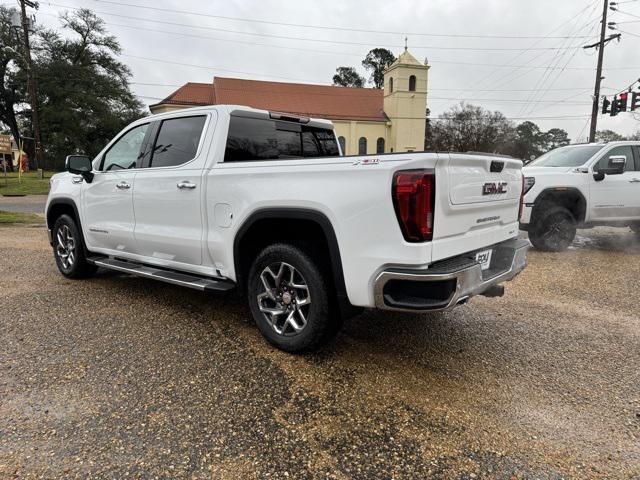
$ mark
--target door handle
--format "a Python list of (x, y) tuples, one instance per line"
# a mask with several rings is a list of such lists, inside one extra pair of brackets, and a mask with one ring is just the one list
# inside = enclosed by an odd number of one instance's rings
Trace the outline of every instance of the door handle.
[(121, 183), (116, 184), (116, 188), (121, 189), (128, 189), (132, 186), (130, 184), (124, 181), (119, 182)]
[(640, 179), (636, 178), (634, 178), (628, 181), (631, 183), (640, 183)]
[(188, 181), (182, 181), (177, 184), (177, 188), (182, 189), (194, 189), (196, 188), (196, 184), (193, 183)]

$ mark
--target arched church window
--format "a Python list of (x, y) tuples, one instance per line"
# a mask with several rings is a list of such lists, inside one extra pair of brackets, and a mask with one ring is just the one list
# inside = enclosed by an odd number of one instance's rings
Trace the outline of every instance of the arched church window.
[(367, 151), (367, 139), (364, 137), (360, 137), (358, 144), (358, 153), (361, 155), (366, 155)]
[(390, 77), (389, 82), (389, 87), (390, 93), (393, 93), (393, 77)]
[(376, 148), (376, 153), (380, 154), (385, 152), (385, 139), (381, 137), (377, 139)]
[(415, 91), (416, 89), (416, 77), (415, 75), (411, 75), (409, 78), (409, 91)]

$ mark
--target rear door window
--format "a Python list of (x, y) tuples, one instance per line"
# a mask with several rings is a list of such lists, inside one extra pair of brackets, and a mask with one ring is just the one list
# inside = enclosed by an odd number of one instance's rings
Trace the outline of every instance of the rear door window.
[(277, 150), (278, 158), (282, 159), (291, 158), (300, 158), (302, 155), (302, 146), (300, 142), (300, 130), (298, 125), (298, 128), (293, 130), (287, 129), (276, 129), (275, 131)]
[(159, 126), (157, 135), (153, 146), (149, 163), (149, 168), (162, 167), (172, 167), (181, 165), (195, 158), (206, 118), (206, 115), (200, 116), (182, 117), (163, 120)]
[(263, 119), (235, 116), (231, 115), (225, 154), (225, 162), (242, 161), (278, 160), (316, 157), (339, 156), (339, 151), (337, 141), (332, 130), (309, 126), (302, 124), (269, 119)]

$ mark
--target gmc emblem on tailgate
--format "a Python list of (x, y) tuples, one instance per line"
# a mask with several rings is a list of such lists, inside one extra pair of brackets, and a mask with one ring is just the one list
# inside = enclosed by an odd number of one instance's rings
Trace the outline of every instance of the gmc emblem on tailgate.
[(485, 195), (499, 194), (503, 194), (507, 193), (507, 188), (508, 182), (488, 182), (483, 185), (482, 194)]

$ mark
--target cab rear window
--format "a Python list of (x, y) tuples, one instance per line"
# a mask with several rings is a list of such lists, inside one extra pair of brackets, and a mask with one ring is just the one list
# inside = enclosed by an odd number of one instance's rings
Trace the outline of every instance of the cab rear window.
[(269, 119), (260, 119), (247, 117), (231, 116), (224, 161), (228, 162), (241, 161), (257, 161), (339, 156), (339, 151), (337, 141), (332, 130), (291, 122)]

